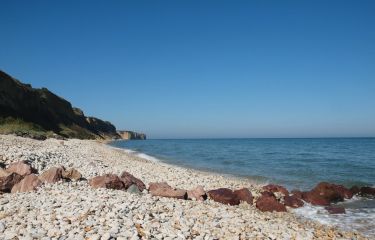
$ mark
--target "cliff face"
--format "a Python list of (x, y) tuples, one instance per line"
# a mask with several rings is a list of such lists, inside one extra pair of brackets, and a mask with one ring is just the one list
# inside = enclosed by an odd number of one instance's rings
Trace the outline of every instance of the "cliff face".
[(119, 136), (120, 134), (121, 139), (130, 140), (146, 140), (146, 135), (142, 133), (139, 133), (131, 131), (118, 131)]
[(80, 109), (72, 107), (71, 103), (51, 92), (47, 88), (35, 89), (28, 84), (24, 84), (8, 75), (4, 72), (0, 70), (0, 119), (7, 119), (7, 122), (12, 121), (8, 119), (16, 119), (26, 123), (30, 123), (38, 127), (39, 130), (53, 132), (64, 137), (85, 138), (91, 139), (98, 138), (114, 138), (119, 137), (114, 126), (112, 124), (93, 117), (86, 117)]

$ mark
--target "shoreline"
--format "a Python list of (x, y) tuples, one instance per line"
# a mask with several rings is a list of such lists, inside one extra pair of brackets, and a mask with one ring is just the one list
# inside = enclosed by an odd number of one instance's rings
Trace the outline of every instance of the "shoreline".
[[(51, 237), (66, 236), (71, 239), (99, 239), (109, 235), (118, 239), (139, 239), (140, 227), (143, 231), (142, 239), (179, 238), (214, 239), (316, 239), (328, 237), (339, 239), (367, 239), (357, 232), (348, 232), (299, 217), (292, 212), (280, 213), (261, 212), (249, 204), (242, 203), (238, 206), (228, 206), (209, 200), (203, 202), (154, 197), (147, 193), (133, 194), (123, 191), (107, 189), (92, 189), (85, 180), (77, 182), (69, 182), (43, 186), (35, 192), (0, 195), (0, 222), (6, 227), (3, 231), (4, 236), (16, 236), (20, 234), (27, 236), (47, 236)], [(151, 182), (166, 182), (175, 188), (190, 189), (202, 184), (206, 190), (224, 187), (235, 189), (248, 187), (254, 195), (260, 194), (261, 185), (245, 179), (233, 178), (213, 173), (195, 170), (158, 162), (151, 162), (132, 155), (112, 146), (95, 141), (83, 140), (63, 140), (50, 139), (40, 141), (12, 136), (0, 135), (0, 154), (6, 164), (21, 160), (27, 160), (40, 172), (58, 165), (75, 168), (87, 179), (107, 173), (118, 174), (125, 170), (142, 180), (147, 186)], [(83, 220), (76, 220), (83, 216)]]
[[(181, 168), (183, 170), (188, 170), (200, 173), (201, 174), (213, 175), (217, 177), (224, 177), (226, 178), (243, 182), (243, 181), (248, 182), (253, 185), (260, 188), (261, 187), (270, 183), (269, 181), (263, 181), (265, 182), (257, 181), (254, 176), (242, 176), (228, 173), (213, 171), (214, 170), (211, 171), (207, 169), (200, 169), (187, 166), (170, 163), (163, 161), (163, 160), (145, 153), (125, 148), (118, 147), (110, 145), (111, 141), (109, 142), (105, 142), (104, 144), (113, 149), (119, 151), (123, 151), (127, 154), (131, 155), (135, 157), (149, 162), (152, 163), (163, 165), (165, 167), (177, 168)], [(265, 178), (267, 177), (260, 176), (259, 177)]]
[[(259, 190), (263, 186), (270, 184), (279, 184), (277, 183), (272, 183), (269, 181), (258, 181), (252, 176), (244, 176), (227, 173), (221, 173), (216, 171), (212, 171), (204, 169), (195, 168), (187, 166), (170, 163), (163, 160), (139, 151), (134, 150), (117, 146), (111, 145), (111, 141), (106, 144), (115, 150), (124, 151), (125, 153), (133, 155), (133, 156), (144, 160), (163, 165), (167, 167), (179, 168), (193, 171), (198, 172), (202, 174), (215, 175), (219, 177), (224, 177), (230, 179), (234, 181), (248, 182), (256, 188), (259, 193), (264, 190)], [(345, 225), (338, 226), (338, 221), (334, 218), (341, 219), (341, 221), (354, 218), (353, 213), (349, 208), (349, 213), (341, 215), (330, 214), (325, 212), (324, 206), (317, 206), (304, 202), (305, 205), (303, 207), (294, 209), (290, 208), (289, 212), (299, 218), (303, 221), (313, 221), (326, 226), (335, 226), (342, 230), (349, 231), (353, 231), (349, 226), (356, 223), (346, 223), (346, 227)], [(334, 206), (345, 206), (349, 205), (354, 202), (375, 201), (371, 199), (359, 196), (355, 196), (351, 199), (343, 199), (345, 200), (336, 204), (331, 204)], [(359, 229), (368, 231), (368, 228), (360, 227)], [(371, 231), (370, 236), (375, 236), (374, 231)], [(142, 155), (146, 155), (148, 157), (143, 157)], [(266, 177), (258, 176), (261, 177), (266, 179)], [(150, 158), (155, 159), (155, 160), (148, 159)], [(294, 189), (288, 189), (289, 191)], [(310, 217), (306, 217), (307, 214)]]

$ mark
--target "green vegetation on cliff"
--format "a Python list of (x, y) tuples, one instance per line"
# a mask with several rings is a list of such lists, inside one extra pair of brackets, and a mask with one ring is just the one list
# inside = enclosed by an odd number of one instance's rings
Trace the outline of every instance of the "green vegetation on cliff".
[(115, 128), (111, 123), (92, 117), (86, 117), (80, 109), (72, 107), (71, 103), (51, 92), (47, 88), (35, 89), (28, 84), (24, 84), (8, 75), (4, 72), (0, 70), (0, 133), (5, 134), (14, 133), (18, 135), (35, 137), (36, 138), (42, 138), (59, 135), (63, 137), (84, 139), (107, 138), (119, 138)]

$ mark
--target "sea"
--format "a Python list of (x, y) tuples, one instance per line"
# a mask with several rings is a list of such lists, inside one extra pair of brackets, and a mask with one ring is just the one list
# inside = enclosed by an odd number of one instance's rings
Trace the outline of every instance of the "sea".
[[(153, 161), (158, 161), (189, 168), (246, 178), (259, 183), (273, 183), (283, 185), (289, 189), (310, 190), (318, 183), (324, 181), (343, 185), (349, 187), (354, 185), (361, 186), (375, 186), (375, 138), (283, 138), (267, 139), (263, 138), (255, 139), (250, 139), (155, 139), (140, 141), (114, 141), (109, 144), (115, 147), (122, 148), (135, 155)], [(375, 199), (371, 198), (354, 197), (353, 199), (337, 204), (346, 208), (346, 214), (339, 214), (331, 215), (321, 207), (312, 206), (308, 204), (301, 208), (293, 210), (298, 215), (303, 218), (312, 219), (327, 225), (336, 226), (345, 230), (354, 230), (375, 239)]]

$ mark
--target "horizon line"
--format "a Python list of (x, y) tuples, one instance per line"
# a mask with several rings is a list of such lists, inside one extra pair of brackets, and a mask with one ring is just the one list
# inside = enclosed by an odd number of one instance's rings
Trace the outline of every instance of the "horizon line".
[(353, 137), (201, 137), (181, 138), (148, 138), (145, 140), (207, 140), (234, 139), (368, 139), (375, 138), (375, 136), (357, 136)]

